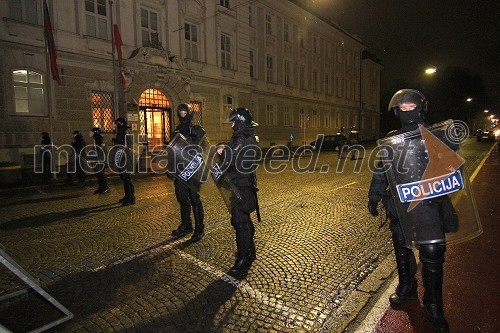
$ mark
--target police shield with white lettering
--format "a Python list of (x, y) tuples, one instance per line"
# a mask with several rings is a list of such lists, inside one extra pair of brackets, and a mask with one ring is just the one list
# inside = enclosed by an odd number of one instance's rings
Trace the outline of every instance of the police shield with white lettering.
[(415, 130), (384, 138), (377, 141), (381, 153), (385, 171), (392, 197), (391, 202), (387, 204), (395, 207), (401, 225), (407, 246), (414, 248), (421, 244), (456, 243), (470, 239), (481, 233), (481, 227), (472, 193), (464, 167), (464, 161), (459, 154), (459, 142), (455, 142), (452, 135), (454, 123), (451, 119), (426, 128), (422, 126)]
[(203, 155), (203, 151), (199, 144), (190, 144), (186, 138), (179, 132), (170, 142), (166, 148), (167, 172), (173, 176), (178, 180), (197, 192), (199, 192), (202, 182), (206, 181), (207, 176), (205, 175), (207, 171), (205, 163), (205, 159)]

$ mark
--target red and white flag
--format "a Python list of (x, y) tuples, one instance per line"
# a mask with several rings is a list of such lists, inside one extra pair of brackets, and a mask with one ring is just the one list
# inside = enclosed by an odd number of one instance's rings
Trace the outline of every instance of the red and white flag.
[(50, 64), (52, 76), (54, 80), (61, 84), (62, 84), (58, 69), (57, 60), (57, 52), (54, 40), (51, 23), (48, 7), (46, 1), (44, 1), (44, 31), (50, 59)]
[(114, 40), (117, 53), (118, 57), (118, 61), (120, 72), (120, 78), (121, 84), (123, 89), (125, 89), (126, 85), (125, 77), (123, 71), (123, 65), (122, 52), (121, 47), (123, 44), (119, 30), (118, 25), (114, 23)]

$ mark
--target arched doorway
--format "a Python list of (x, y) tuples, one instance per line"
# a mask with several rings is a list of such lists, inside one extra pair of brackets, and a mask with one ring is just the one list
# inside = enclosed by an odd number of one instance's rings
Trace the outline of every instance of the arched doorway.
[(147, 151), (150, 152), (154, 150), (154, 147), (162, 146), (170, 141), (172, 120), (172, 116), (170, 102), (166, 96), (160, 91), (156, 89), (150, 88), (142, 92), (139, 102), (140, 116), (140, 130), (139, 137), (142, 143), (147, 147)]

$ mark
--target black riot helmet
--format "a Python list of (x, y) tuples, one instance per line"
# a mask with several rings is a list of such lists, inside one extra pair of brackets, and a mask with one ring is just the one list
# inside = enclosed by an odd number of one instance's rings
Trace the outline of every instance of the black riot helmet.
[(91, 129), (90, 134), (89, 132), (90, 137), (95, 137), (93, 136), (99, 135), (102, 133), (101, 129), (99, 127), (95, 127)]
[(388, 110), (393, 110), (394, 114), (399, 118), (403, 126), (421, 123), (425, 121), (427, 110), (427, 102), (424, 95), (420, 91), (413, 89), (401, 89), (394, 94), (389, 103)]
[(78, 140), (83, 139), (83, 135), (82, 135), (81, 131), (76, 130), (76, 131), (73, 132), (72, 135), (75, 140)]
[(236, 109), (232, 109), (229, 115), (229, 121), (234, 123), (234, 125), (233, 129), (236, 130), (258, 126), (259, 125), (255, 122), (254, 122), (251, 114), (249, 110), (245, 108), (234, 108)]
[[(190, 105), (185, 103), (182, 103), (177, 106), (176, 112), (180, 122), (183, 123), (190, 123), (192, 119), (192, 115), (193, 111)], [(185, 116), (181, 116), (180, 113), (181, 111), (185, 111), (186, 113), (186, 115)]]
[(131, 128), (128, 123), (128, 122), (125, 118), (121, 117), (115, 120), (115, 124), (117, 127), (118, 128), (126, 129)]

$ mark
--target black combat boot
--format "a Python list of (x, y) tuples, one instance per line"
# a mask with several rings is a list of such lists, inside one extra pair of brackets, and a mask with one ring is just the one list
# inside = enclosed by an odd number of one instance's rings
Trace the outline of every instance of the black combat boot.
[(423, 299), (425, 312), (432, 325), (433, 331), (439, 333), (449, 333), (449, 326), (447, 321), (444, 316), (442, 294), (443, 272), (444, 253), (445, 249), (444, 245), (433, 244), (429, 245), (421, 246), (420, 251), (420, 256), (422, 263), (422, 274), (423, 284), (425, 289)]
[(414, 276), (416, 272), (416, 263), (413, 251), (405, 247), (405, 243), (403, 238), (393, 234), (393, 241), (395, 252), (399, 282), (395, 292), (389, 298), (390, 303), (394, 305), (401, 305), (410, 300), (415, 300), (418, 298), (417, 285), (417, 281)]
[(250, 268), (252, 264), (252, 261), (249, 255), (244, 258), (241, 258), (237, 257), (234, 264), (229, 271), (230, 275), (236, 278), (240, 278), (245, 276)]
[(193, 229), (191, 225), (186, 224), (182, 223), (178, 228), (172, 231), (172, 235), (176, 238), (180, 238), (185, 236), (193, 232)]
[(194, 232), (191, 238), (189, 239), (193, 242), (196, 242), (202, 239), (205, 233), (204, 232), (204, 214), (203, 209), (201, 203), (200, 203), (196, 205), (193, 205), (193, 212), (195, 223), (195, 227)]

